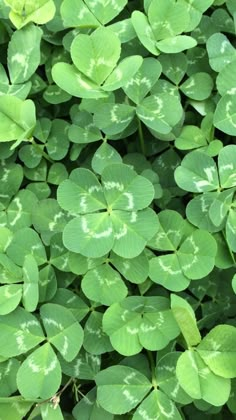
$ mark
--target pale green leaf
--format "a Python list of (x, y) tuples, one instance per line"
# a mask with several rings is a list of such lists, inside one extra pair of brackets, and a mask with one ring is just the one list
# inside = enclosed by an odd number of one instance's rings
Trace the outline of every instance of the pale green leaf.
[(17, 382), (18, 388), (22, 396), (26, 399), (35, 399), (39, 397), (43, 399), (51, 398), (57, 391), (61, 383), (61, 368), (58, 360), (50, 344), (48, 343), (38, 348), (26, 358), (19, 368), (17, 375)]
[(101, 213), (84, 215), (71, 220), (66, 226), (63, 232), (63, 242), (66, 248), (74, 252), (80, 253), (85, 256), (94, 258), (98, 258), (105, 255), (107, 253), (112, 249), (114, 242), (114, 235), (111, 220), (107, 212), (103, 212)]
[(41, 306), (40, 311), (41, 316), (47, 335), (48, 341), (56, 347), (66, 361), (72, 361), (78, 353), (82, 345), (83, 341), (83, 332), (82, 328), (70, 310), (66, 308), (61, 305), (49, 303)]
[(93, 311), (87, 320), (84, 327), (84, 339), (83, 346), (86, 351), (93, 355), (98, 355), (113, 351), (113, 348), (111, 344), (108, 336), (103, 330), (102, 322), (103, 314), (99, 312)]
[(2, 340), (0, 352), (1, 356), (7, 357), (13, 357), (25, 353), (36, 346), (44, 340), (44, 335), (40, 324), (38, 320), (31, 314), (27, 312), (22, 308), (18, 307), (15, 311), (7, 315), (1, 316), (0, 318), (1, 338)]
[(109, 75), (104, 84), (103, 87), (104, 90), (109, 92), (120, 88), (121, 87), (125, 86), (134, 75), (139, 69), (142, 65), (143, 59), (140, 55), (135, 55), (124, 58), (121, 62), (120, 62), (110, 75)]
[(128, 412), (137, 406), (147, 394), (151, 388), (151, 384), (146, 377), (135, 369), (124, 366), (112, 366), (98, 373), (95, 378), (97, 386), (97, 399), (99, 404), (107, 411), (114, 414), (123, 414)]
[(63, 0), (60, 11), (61, 11), (62, 20), (65, 27), (74, 27), (74, 28), (87, 26), (98, 27), (100, 26), (100, 22), (96, 18), (92, 12), (82, 0), (77, 0), (76, 3), (72, 0)]
[(138, 256), (144, 249), (147, 243), (153, 236), (156, 232), (158, 228), (159, 224), (157, 216), (151, 208), (148, 208), (141, 211), (135, 212), (136, 211), (129, 212), (122, 210), (116, 210), (112, 211), (111, 216), (114, 232), (114, 238), (115, 242), (112, 248), (115, 253), (124, 258), (134, 258)]
[(148, 245), (155, 249), (163, 251), (169, 251), (176, 250), (179, 245), (183, 235), (185, 226), (185, 221), (179, 213), (173, 210), (162, 210), (158, 215), (160, 226), (156, 234), (148, 243)]
[(85, 2), (89, 9), (102, 25), (105, 25), (120, 13), (128, 2), (128, 0), (107, 0), (109, 1), (104, 0), (97, 2), (92, 1), (94, 0), (85, 0)]
[(0, 142), (10, 141), (18, 139), (29, 138), (33, 130), (36, 123), (35, 114), (35, 108), (34, 103), (30, 100), (23, 101), (16, 97), (9, 95), (0, 96)]
[(140, 103), (148, 93), (157, 81), (161, 73), (161, 66), (158, 60), (150, 57), (144, 59), (142, 64), (137, 73), (135, 73), (133, 77), (129, 79), (127, 83), (122, 87), (127, 96), (135, 103)]
[(15, 309), (19, 304), (21, 300), (22, 294), (22, 285), (14, 284), (10, 285), (0, 286), (0, 315), (5, 315), (15, 310)]
[(132, 14), (131, 18), (136, 34), (140, 41), (148, 51), (157, 56), (160, 53), (156, 46), (156, 40), (152, 29), (145, 14), (137, 10), (135, 10)]
[(226, 94), (218, 102), (214, 116), (214, 126), (223, 132), (230, 135), (235, 136), (236, 132), (236, 101), (235, 96), (230, 94)]
[(0, 411), (1, 415), (4, 420), (12, 420), (14, 417), (14, 420), (22, 420), (22, 416), (25, 416), (30, 410), (34, 403), (30, 401), (25, 401), (22, 397), (16, 396), (18, 397), (12, 397), (7, 399), (7, 402), (5, 398), (0, 398)]
[(123, 104), (111, 104), (102, 104), (98, 106), (94, 114), (94, 124), (108, 136), (115, 135), (121, 133), (124, 129), (128, 127), (135, 115), (135, 108), (129, 105)]
[(218, 160), (219, 171), (220, 183), (222, 188), (228, 188), (236, 186), (236, 160), (235, 162), (236, 156), (236, 146), (234, 144), (226, 146), (220, 150)]
[(163, 134), (167, 134), (171, 132), (172, 128), (179, 122), (182, 116), (183, 112), (179, 99), (167, 93), (162, 93), (158, 95), (152, 95), (145, 98), (138, 106), (136, 111), (138, 116), (143, 123), (148, 127), (158, 132)]
[(106, 166), (111, 165), (117, 163), (121, 163), (122, 159), (120, 155), (115, 148), (110, 145), (106, 142), (103, 142), (98, 148), (94, 154), (92, 160), (91, 164), (93, 169), (96, 173), (101, 174), (105, 168)]
[(181, 165), (175, 171), (175, 179), (178, 186), (184, 190), (192, 192), (205, 192), (215, 190), (219, 187), (218, 175), (216, 165), (213, 159), (205, 154), (199, 151), (194, 151), (187, 154), (182, 161)]
[(100, 266), (87, 272), (83, 278), (81, 285), (83, 291), (86, 297), (93, 301), (109, 306), (113, 303), (118, 302), (124, 299), (128, 292), (127, 288), (121, 277), (119, 273), (113, 269), (110, 265), (104, 264)]
[(235, 56), (235, 60), (223, 67), (217, 77), (216, 81), (217, 89), (221, 96), (228, 95), (234, 95), (236, 91), (235, 79), (236, 65), (236, 54)]
[(173, 0), (153, 0), (150, 5), (148, 9), (148, 18), (152, 28), (156, 40), (160, 40), (168, 38), (178, 34), (182, 33), (188, 25), (189, 21), (189, 17), (187, 7), (180, 3)]
[(235, 355), (236, 353), (236, 327), (229, 325), (217, 325), (206, 335), (198, 346), (197, 350), (201, 357), (214, 374), (224, 378), (232, 378), (236, 377)]
[(101, 85), (109, 75), (115, 67), (120, 56), (121, 51), (119, 38), (110, 29), (101, 27), (97, 29), (90, 35), (80, 34), (76, 36), (71, 46), (71, 54), (73, 62), (77, 69), (87, 77), (98, 85)]
[[(32, 24), (30, 24), (25, 27), (19, 30), (14, 32), (9, 43), (8, 50), (8, 66), (11, 82), (12, 84), (23, 83), (29, 79), (33, 75), (40, 63), (40, 43), (42, 35), (42, 30), (38, 27), (37, 27)], [(19, 45), (21, 45), (20, 51), (19, 49)]]
[(213, 270), (217, 251), (217, 245), (215, 240), (212, 235), (208, 232), (203, 230), (196, 230), (189, 236), (185, 240), (180, 247), (178, 253), (178, 257), (181, 268), (184, 274), (190, 279), (198, 279), (202, 278), (206, 276)]
[(109, 258), (112, 264), (124, 277), (132, 283), (137, 284), (143, 283), (147, 279), (149, 270), (149, 263), (148, 258), (144, 252), (135, 257), (136, 258), (128, 259), (119, 256), (112, 252)]
[(179, 84), (186, 72), (188, 65), (187, 56), (183, 53), (178, 53), (176, 54), (164, 54), (160, 55), (159, 59), (158, 59), (162, 66), (162, 71), (165, 76), (172, 82), (176, 84)]
[(209, 57), (209, 61), (210, 65), (215, 72), (220, 72), (226, 65), (235, 60), (236, 56), (236, 51), (228, 39), (224, 34), (219, 33), (215, 33), (208, 39), (206, 44)]
[(38, 265), (44, 264), (46, 261), (46, 254), (45, 249), (41, 240), (39, 236), (33, 229), (29, 228), (24, 228), (16, 231), (10, 244), (7, 250), (7, 255), (17, 264), (23, 267), (25, 256), (30, 254), (33, 255)]
[(223, 378), (213, 373), (204, 362), (196, 351), (190, 350), (186, 350), (180, 357), (177, 363), (176, 374), (181, 386), (189, 396), (197, 400), (202, 399), (210, 404), (214, 406), (221, 406), (228, 400), (230, 393), (230, 380), (226, 378)]
[(156, 374), (158, 386), (161, 390), (173, 400), (179, 403), (184, 404), (189, 404), (192, 400), (181, 387), (179, 383), (178, 379), (176, 375), (176, 365), (179, 358), (182, 353), (180, 352), (172, 352), (166, 354), (162, 357), (160, 359), (157, 364), (156, 369)]
[(38, 24), (44, 24), (51, 20), (55, 13), (56, 9), (53, 0), (6, 0), (5, 2), (11, 7), (10, 16), (9, 14), (10, 19), (16, 27), (18, 29), (24, 26), (30, 22), (34, 22)]
[(201, 101), (207, 99), (211, 94), (214, 85), (213, 81), (211, 77), (208, 73), (200, 72), (192, 75), (180, 86), (180, 90), (188, 97), (195, 100)]
[(166, 254), (168, 255), (163, 255), (156, 257), (150, 259), (150, 266), (149, 275), (152, 281), (163, 286), (167, 289), (175, 292), (183, 290), (187, 288), (190, 282), (190, 280), (185, 276), (183, 272), (177, 255), (175, 254)]
[(57, 199), (59, 204), (63, 209), (68, 211), (74, 215), (79, 214), (83, 214), (101, 210), (106, 208), (106, 204), (104, 196), (101, 185), (96, 176), (92, 172), (87, 169), (83, 168), (79, 168), (72, 171), (69, 178), (61, 183), (57, 191)]
[(133, 416), (133, 420), (153, 419), (157, 418), (161, 420), (170, 419), (181, 420), (181, 416), (172, 400), (161, 391), (156, 389), (151, 392), (139, 406), (136, 410)]
[(59, 406), (53, 403), (53, 401), (51, 402), (47, 402), (41, 405), (40, 407), (42, 418), (42, 420), (64, 420), (64, 417)]
[(176, 35), (178, 36), (163, 39), (163, 40), (157, 42), (156, 45), (159, 50), (164, 53), (171, 54), (175, 54), (194, 47), (198, 44), (197, 43), (195, 39), (189, 36), (185, 35)]
[(178, 295), (172, 294), (171, 297), (171, 309), (174, 316), (177, 322), (186, 342), (188, 347), (196, 345), (201, 341), (201, 336), (198, 328), (196, 319), (195, 314), (190, 304), (185, 300)]
[(66, 91), (71, 95), (76, 97), (87, 98), (100, 98), (107, 97), (107, 93), (102, 90), (99, 85), (98, 85), (92, 81), (87, 77), (77, 70), (76, 66), (71, 64), (60, 62), (62, 63), (56, 63), (52, 68), (52, 77), (54, 81), (61, 89)]
[(146, 178), (136, 174), (136, 172), (127, 165), (121, 164), (114, 164), (106, 167), (102, 173), (101, 178), (102, 184), (104, 188), (104, 194), (109, 207), (113, 210), (123, 210), (132, 212), (146, 208), (152, 201), (154, 197), (154, 188), (150, 181)]

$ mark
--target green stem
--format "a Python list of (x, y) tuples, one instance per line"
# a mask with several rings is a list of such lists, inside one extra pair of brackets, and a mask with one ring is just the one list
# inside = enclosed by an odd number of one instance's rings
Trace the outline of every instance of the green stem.
[(152, 376), (152, 384), (155, 389), (157, 389), (158, 386), (157, 383), (156, 373), (155, 364), (152, 353), (151, 351), (147, 351), (147, 353), (150, 365)]
[(36, 407), (46, 403), (48, 402), (52, 402), (55, 407), (55, 408), (59, 405), (60, 401), (60, 397), (61, 395), (66, 389), (74, 380), (74, 378), (73, 377), (68, 380), (68, 381), (63, 387), (62, 389), (57, 392), (54, 396), (45, 400), (41, 401), (40, 402), (36, 404)]
[(30, 141), (33, 146), (45, 159), (51, 163), (53, 163), (53, 161), (44, 150), (42, 150), (38, 144), (37, 144), (33, 138)]
[(145, 157), (146, 153), (145, 148), (145, 143), (143, 134), (142, 125), (141, 121), (138, 118), (138, 128), (139, 138), (141, 150)]

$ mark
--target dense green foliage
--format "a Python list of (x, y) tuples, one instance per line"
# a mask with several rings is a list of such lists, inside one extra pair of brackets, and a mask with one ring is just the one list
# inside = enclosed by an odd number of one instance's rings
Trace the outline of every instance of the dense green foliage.
[(140, 420), (191, 419), (228, 420), (236, 418), (236, 277), (235, 273), (236, 227), (236, 0), (0, 0), (0, 371), (0, 420), (40, 419), (45, 420)]

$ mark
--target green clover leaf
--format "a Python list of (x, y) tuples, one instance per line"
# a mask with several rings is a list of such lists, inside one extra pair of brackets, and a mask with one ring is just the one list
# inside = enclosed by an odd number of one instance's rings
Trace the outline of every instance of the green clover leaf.
[(154, 188), (148, 179), (136, 174), (129, 166), (122, 164), (113, 164), (105, 167), (101, 175), (101, 184), (93, 173), (86, 169), (77, 169), (72, 172), (68, 180), (64, 181), (58, 188), (58, 201), (60, 206), (75, 216), (66, 226), (63, 233), (63, 241), (67, 249), (85, 256), (95, 258), (102, 257), (112, 249), (118, 255), (129, 258), (134, 258), (142, 252), (147, 242), (154, 234), (158, 226), (158, 221), (152, 209), (147, 208), (154, 197)]
[(125, 85), (128, 81), (138, 70), (141, 65), (143, 60), (141, 56), (134, 56), (128, 57), (123, 60), (117, 65), (121, 52), (121, 43), (118, 36), (114, 32), (108, 28), (100, 27), (94, 31), (91, 35), (80, 34), (76, 36), (71, 45), (71, 54), (73, 65), (65, 63), (57, 63), (53, 66), (52, 73), (53, 81), (62, 89), (74, 96), (86, 98), (100, 98), (109, 96), (105, 92), (115, 90)]

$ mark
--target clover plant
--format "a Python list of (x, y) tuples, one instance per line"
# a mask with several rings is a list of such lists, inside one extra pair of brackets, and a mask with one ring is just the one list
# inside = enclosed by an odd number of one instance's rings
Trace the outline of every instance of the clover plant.
[(236, 137), (236, 0), (0, 0), (0, 371), (0, 420), (129, 420), (234, 419), (236, 414)]

